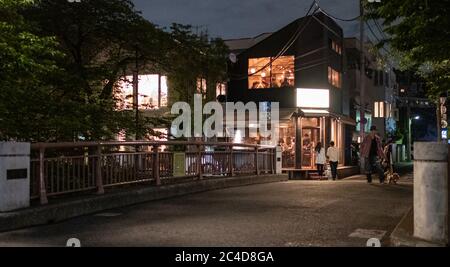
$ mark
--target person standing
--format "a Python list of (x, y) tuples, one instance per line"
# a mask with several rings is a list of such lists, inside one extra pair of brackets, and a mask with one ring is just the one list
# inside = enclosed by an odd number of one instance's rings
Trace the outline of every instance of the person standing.
[(380, 160), (387, 158), (384, 154), (381, 142), (381, 138), (377, 134), (377, 130), (376, 126), (372, 126), (368, 135), (364, 139), (361, 145), (361, 156), (365, 158), (365, 166), (367, 178), (367, 183), (372, 183), (372, 174), (375, 170), (379, 176), (380, 183), (384, 183), (385, 179), (384, 171), (380, 164)]
[(327, 156), (329, 160), (330, 164), (331, 171), (333, 180), (336, 180), (337, 178), (337, 170), (339, 159), (339, 153), (338, 148), (335, 147), (335, 143), (332, 141), (331, 143), (330, 141), (330, 146), (327, 151)]
[(315, 148), (316, 160), (316, 164), (319, 175), (322, 179), (322, 177), (324, 173), (324, 166), (326, 162), (325, 150), (321, 142), (318, 142)]

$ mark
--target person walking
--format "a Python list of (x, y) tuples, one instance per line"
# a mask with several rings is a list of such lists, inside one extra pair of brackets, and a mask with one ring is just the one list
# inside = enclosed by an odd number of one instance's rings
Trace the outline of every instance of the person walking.
[(318, 142), (315, 148), (316, 160), (316, 164), (319, 175), (322, 179), (324, 172), (324, 166), (326, 162), (325, 150), (321, 142)]
[(327, 156), (329, 160), (330, 164), (331, 171), (333, 180), (336, 180), (337, 178), (337, 170), (339, 159), (339, 152), (338, 148), (335, 147), (335, 142), (331, 141), (333, 142), (330, 142), (330, 146), (327, 151)]
[(384, 171), (380, 164), (380, 160), (387, 158), (384, 154), (381, 142), (381, 138), (378, 135), (376, 126), (372, 126), (368, 135), (364, 139), (361, 145), (361, 156), (365, 158), (365, 165), (367, 180), (368, 183), (372, 183), (372, 174), (374, 171), (378, 173), (379, 177), (380, 183), (384, 183), (385, 179)]

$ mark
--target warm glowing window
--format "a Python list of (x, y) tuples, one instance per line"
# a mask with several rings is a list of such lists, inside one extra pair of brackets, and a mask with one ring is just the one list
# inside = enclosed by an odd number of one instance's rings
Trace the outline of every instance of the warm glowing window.
[(216, 97), (220, 96), (221, 95), (226, 95), (226, 84), (224, 83), (217, 83), (216, 86)]
[[(155, 128), (152, 133), (147, 135), (146, 138), (147, 140), (152, 141), (168, 141), (168, 129), (164, 128)], [(161, 151), (163, 152), (167, 150), (167, 146), (165, 145), (163, 145), (159, 147), (159, 151)]]
[(374, 105), (374, 117), (377, 118), (385, 118), (385, 103), (383, 102), (375, 102)]
[(331, 49), (340, 55), (342, 55), (342, 46), (337, 43), (336, 41), (332, 40), (330, 40), (330, 43)]
[[(138, 108), (142, 110), (150, 110), (157, 109), (161, 107), (166, 107), (168, 104), (168, 96), (167, 77), (154, 74), (150, 75), (138, 75)], [(117, 89), (115, 93), (115, 97), (117, 101), (117, 109), (124, 110), (133, 109), (134, 96), (133, 91), (133, 76), (125, 76), (118, 84)]]
[(207, 86), (206, 79), (200, 78), (198, 78), (197, 81), (197, 87), (196, 89), (198, 94), (201, 94), (206, 95), (207, 90)]
[(289, 87), (294, 87), (295, 82), (294, 67), (294, 56), (282, 56), (276, 59), (270, 57), (249, 59), (249, 65), (248, 72), (249, 76), (248, 80), (249, 82), (248, 87), (251, 89), (274, 88)]
[(330, 67), (328, 67), (328, 79), (330, 84), (337, 88), (342, 88), (342, 74), (339, 72)]

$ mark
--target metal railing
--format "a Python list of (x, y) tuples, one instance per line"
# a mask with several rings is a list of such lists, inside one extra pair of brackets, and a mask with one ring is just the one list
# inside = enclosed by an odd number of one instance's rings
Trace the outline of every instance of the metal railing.
[[(39, 199), (41, 204), (48, 204), (48, 197), (93, 191), (103, 195), (105, 188), (134, 184), (149, 184), (155, 186), (176, 182), (187, 179), (205, 179), (215, 177), (231, 177), (237, 175), (276, 174), (276, 148), (243, 144), (184, 142), (166, 141), (168, 142), (96, 142), (74, 143), (40, 143), (32, 144), (30, 172), (31, 189), (31, 199)], [(174, 154), (182, 152), (183, 158), (175, 159)]]

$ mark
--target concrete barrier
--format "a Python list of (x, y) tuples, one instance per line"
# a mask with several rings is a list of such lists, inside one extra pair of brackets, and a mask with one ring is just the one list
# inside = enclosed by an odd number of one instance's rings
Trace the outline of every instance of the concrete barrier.
[(414, 146), (414, 236), (427, 241), (448, 244), (448, 148), (448, 144), (442, 143), (416, 142)]

